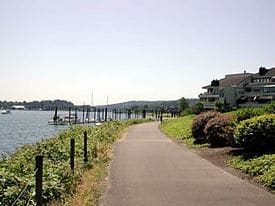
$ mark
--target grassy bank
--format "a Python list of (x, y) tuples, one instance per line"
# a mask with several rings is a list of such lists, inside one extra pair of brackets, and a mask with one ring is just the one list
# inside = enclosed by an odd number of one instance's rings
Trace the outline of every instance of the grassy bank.
[[(10, 156), (4, 156), (0, 162), (0, 205), (12, 205), (19, 195), (23, 193), (15, 205), (35, 205), (34, 189), (35, 183), (34, 173), (35, 169), (35, 155), (40, 154), (44, 155), (43, 176), (43, 202), (48, 203), (57, 200), (64, 200), (73, 195), (79, 183), (86, 171), (93, 172), (94, 169), (98, 171), (109, 159), (108, 153), (112, 147), (115, 140), (120, 136), (122, 131), (129, 126), (135, 124), (150, 120), (130, 120), (128, 121), (123, 121), (109, 122), (97, 127), (75, 126), (68, 130), (64, 130), (59, 134), (47, 140), (31, 145), (26, 145)], [(71, 173), (70, 166), (70, 139), (75, 138), (75, 170)], [(83, 132), (87, 130), (88, 138), (88, 162), (84, 163), (83, 158)], [(95, 192), (98, 188), (92, 188)]]
[(161, 130), (169, 136), (183, 142), (185, 144), (189, 147), (192, 148), (199, 148), (207, 146), (209, 144), (202, 144), (196, 143), (194, 138), (192, 136), (191, 128), (193, 117), (194, 119), (195, 115), (188, 115), (180, 118), (170, 119), (164, 120), (162, 124), (160, 126)]

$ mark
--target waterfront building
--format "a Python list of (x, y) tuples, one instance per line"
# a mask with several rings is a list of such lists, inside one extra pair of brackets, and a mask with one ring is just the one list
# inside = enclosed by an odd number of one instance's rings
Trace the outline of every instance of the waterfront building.
[(275, 68), (267, 69), (263, 67), (259, 67), (259, 72), (255, 74), (243, 72), (244, 73), (226, 75), (224, 78), (217, 80), (213, 80), (210, 85), (205, 86), (202, 88), (208, 90), (204, 93), (199, 95), (200, 101), (204, 106), (205, 109), (214, 109), (216, 101), (222, 102), (226, 110), (231, 110), (236, 108), (245, 107), (260, 107), (264, 106), (274, 100), (275, 100)]

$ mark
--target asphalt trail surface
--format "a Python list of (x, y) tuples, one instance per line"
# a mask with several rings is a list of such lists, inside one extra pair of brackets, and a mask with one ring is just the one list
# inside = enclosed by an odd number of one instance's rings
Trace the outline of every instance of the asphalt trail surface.
[(203, 159), (193, 152), (186, 148), (172, 141), (159, 130), (157, 121), (138, 125), (131, 127), (122, 139), (116, 143), (110, 173), (108, 189), (100, 201), (100, 205), (109, 206), (171, 206), (175, 205), (198, 206), (213, 206), (217, 205), (226, 206), (228, 205), (233, 206), (275, 206), (275, 196), (215, 166), (211, 163)]

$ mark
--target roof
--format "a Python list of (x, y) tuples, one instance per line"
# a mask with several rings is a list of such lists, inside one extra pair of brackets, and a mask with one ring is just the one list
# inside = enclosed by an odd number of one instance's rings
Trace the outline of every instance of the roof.
[(254, 76), (253, 74), (253, 78), (268, 77), (274, 77), (275, 75), (275, 67), (268, 69), (267, 73), (263, 75), (261, 75), (258, 73), (257, 72)]
[[(237, 74), (230, 74), (225, 76), (225, 78), (219, 80), (219, 86), (222, 87), (238, 86), (241, 83), (246, 79), (251, 76), (253, 75), (250, 73), (239, 73)], [(207, 85), (202, 88), (206, 89), (211, 87), (211, 85)]]
[(226, 75), (224, 79), (219, 80), (220, 82), (220, 86), (223, 87), (227, 87), (236, 85), (236, 86), (243, 82), (246, 79), (252, 75), (248, 73), (242, 73), (242, 74)]

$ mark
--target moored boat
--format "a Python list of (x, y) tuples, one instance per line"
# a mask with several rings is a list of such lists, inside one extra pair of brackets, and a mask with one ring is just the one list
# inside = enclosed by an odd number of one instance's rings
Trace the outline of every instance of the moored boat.
[(11, 114), (11, 111), (9, 110), (3, 110), (2, 109), (1, 114)]
[(65, 125), (64, 121), (63, 120), (63, 119), (58, 116), (56, 119), (50, 119), (48, 122), (49, 125)]
[(66, 115), (63, 120), (65, 124), (80, 124), (81, 122), (80, 118), (76, 117), (78, 116), (72, 115)]
[(85, 123), (96, 123), (96, 120), (93, 118), (89, 117), (85, 119)]

